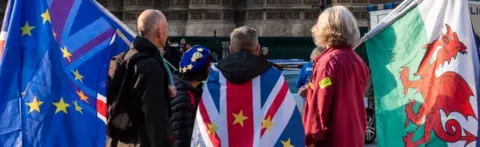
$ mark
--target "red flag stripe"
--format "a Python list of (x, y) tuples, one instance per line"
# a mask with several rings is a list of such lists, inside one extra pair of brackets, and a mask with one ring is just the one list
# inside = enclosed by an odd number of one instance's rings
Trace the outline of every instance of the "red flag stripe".
[[(268, 110), (265, 116), (264, 115), (264, 119), (267, 119), (269, 116), (271, 120), (272, 120), (279, 108), (283, 102), (285, 98), (288, 91), (288, 87), (286, 82), (285, 80), (282, 86), (277, 95), (272, 103), (272, 104)], [(263, 135), (266, 130), (267, 129), (262, 129), (261, 132), (260, 136), (264, 136)]]
[[(229, 142), (228, 140), (229, 147), (246, 147), (253, 146), (254, 129), (253, 118), (254, 120), (253, 111), (253, 100), (252, 81), (250, 81), (240, 85), (236, 85), (231, 83), (227, 81), (226, 101), (227, 105), (227, 112), (226, 116), (227, 118), (228, 134)], [(235, 122), (235, 115), (239, 118), (239, 122)], [(235, 139), (237, 138), (243, 138), (241, 139)]]
[[(211, 120), (210, 119), (207, 112), (206, 111), (203, 101), (200, 101), (198, 108), (198, 112), (199, 111), (205, 125), (206, 130), (204, 131), (208, 132), (208, 124), (211, 124)], [(208, 135), (213, 145), (213, 146), (217, 147), (221, 147), (221, 144), (220, 139), (217, 133), (215, 131), (215, 136), (212, 134), (210, 134)], [(205, 137), (204, 140), (206, 139)]]
[(96, 109), (98, 114), (97, 115), (100, 119), (106, 123), (107, 113), (106, 97), (100, 94), (97, 94)]

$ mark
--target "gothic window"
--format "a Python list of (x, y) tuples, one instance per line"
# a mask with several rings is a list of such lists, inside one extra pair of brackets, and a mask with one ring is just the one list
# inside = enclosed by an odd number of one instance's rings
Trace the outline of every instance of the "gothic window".
[(233, 13), (224, 13), (223, 16), (223, 20), (233, 20)]
[(173, 5), (185, 5), (186, 4), (186, 0), (170, 0), (170, 4)]
[(220, 13), (205, 13), (205, 19), (208, 20), (220, 20)]
[(111, 13), (119, 19), (119, 20), (123, 20), (122, 13), (123, 12), (113, 12)]
[(138, 0), (138, 5), (152, 5), (152, 3), (153, 5), (152, 0)]
[(265, 0), (248, 0), (248, 4), (259, 5), (263, 4), (263, 1)]
[(175, 13), (170, 13), (167, 15), (167, 19), (170, 20), (186, 20), (186, 13), (177, 13), (173, 12)]
[(320, 0), (304, 0), (304, 4), (320, 4)]
[(267, 18), (265, 19), (270, 20), (275, 20), (280, 18), (278, 17), (280, 17), (278, 12), (266, 12), (266, 16)]
[[(127, 6), (136, 5), (136, 3), (137, 5), (136, 0), (125, 0), (125, 5)], [(109, 0), (111, 1), (113, 0)]]
[(263, 20), (263, 13), (261, 12), (248, 12), (247, 15), (247, 19), (250, 20)]
[(232, 0), (223, 0), (222, 3), (224, 5), (231, 5), (232, 4)]
[(295, 20), (299, 20), (300, 18), (300, 12), (293, 12), (293, 19)]
[(124, 16), (124, 20), (136, 20), (137, 18), (137, 16), (138, 14), (134, 12), (125, 12)]
[(203, 4), (203, 0), (191, 0), (191, 3), (194, 4)]
[(202, 20), (202, 13), (200, 12), (191, 12), (190, 15), (190, 20)]
[(319, 12), (305, 12), (304, 17), (304, 19), (309, 20), (316, 20), (319, 15)]
[(220, 4), (220, 0), (206, 0), (206, 4)]

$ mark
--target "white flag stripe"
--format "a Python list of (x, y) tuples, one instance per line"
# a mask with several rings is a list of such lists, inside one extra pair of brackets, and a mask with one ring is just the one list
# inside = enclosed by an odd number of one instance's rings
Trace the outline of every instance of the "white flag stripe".
[(106, 117), (97, 112), (97, 117), (101, 120), (106, 124)]
[(97, 100), (99, 100), (105, 103), (106, 103), (106, 97), (102, 95), (99, 93), (97, 93)]
[(262, 137), (260, 142), (261, 146), (269, 147), (273, 146), (279, 141), (278, 139), (285, 129), (293, 113), (296, 108), (296, 103), (291, 93), (287, 93), (287, 94), (284, 100), (278, 110), (274, 117), (273, 115), (272, 121), (274, 124), (270, 130), (270, 133), (269, 131), (265, 131)]
[(6, 40), (7, 38), (7, 36), (8, 32), (2, 31), (0, 33), (0, 40)]
[(252, 80), (252, 89), (254, 94), (253, 95), (253, 102), (254, 126), (254, 140), (253, 145), (257, 147), (261, 147), (259, 146), (260, 136), (261, 126), (261, 122), (263, 119), (263, 115), (261, 107), (261, 80), (261, 76), (258, 76)]
[(279, 92), (284, 83), (284, 77), (282, 76), (280, 76), (279, 79), (272, 90), (264, 104), (262, 108), (263, 115), (267, 115), (265, 114), (267, 113), (269, 109)]
[(197, 111), (196, 117), (197, 115), (196, 120), (195, 127), (198, 127), (200, 131), (199, 131), (202, 137), (203, 141), (204, 144), (208, 147), (213, 147), (213, 145), (209, 136), (206, 130), (208, 130), (205, 126), (202, 116), (200, 112), (201, 111)]
[(227, 89), (226, 80), (222, 73), (220, 71), (219, 73), (220, 93), (220, 97), (219, 101), (220, 105), (219, 104), (220, 110), (220, 115), (218, 115), (223, 117), (216, 117), (215, 120), (216, 124), (218, 121), (219, 128), (217, 131), (221, 140), (221, 143), (222, 147), (228, 147), (228, 123), (227, 118), (232, 116), (229, 116), (231, 115), (227, 114), (227, 102), (226, 104), (227, 98)]

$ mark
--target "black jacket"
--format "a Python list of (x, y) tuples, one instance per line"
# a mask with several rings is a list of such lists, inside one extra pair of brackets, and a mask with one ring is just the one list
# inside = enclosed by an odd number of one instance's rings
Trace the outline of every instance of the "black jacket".
[[(174, 77), (175, 85), (177, 91), (176, 96), (172, 99), (171, 103), (172, 117), (170, 118), (172, 127), (172, 130), (174, 137), (173, 147), (186, 147), (190, 146), (190, 143), (195, 119), (196, 109), (200, 100), (202, 93), (202, 89), (193, 87), (189, 82), (183, 80), (178, 77)], [(202, 87), (200, 85), (196, 87)]]
[(238, 53), (232, 54), (228, 56), (217, 64), (217, 67), (222, 73), (228, 81), (234, 84), (241, 84), (250, 80), (261, 74), (269, 69), (274, 65), (265, 58), (261, 56), (256, 56), (250, 53), (244, 52), (240, 52)]
[[(153, 57), (143, 58), (137, 61), (134, 65), (135, 70), (132, 77), (128, 83), (132, 83), (133, 92), (131, 93), (131, 97), (140, 99), (139, 113), (138, 119), (134, 120), (134, 123), (137, 123), (138, 133), (140, 140), (136, 140), (143, 146), (150, 147), (168, 147), (172, 145), (171, 131), (169, 123), (169, 118), (171, 114), (169, 104), (171, 99), (168, 92), (168, 75), (161, 59), (160, 53), (156, 46), (147, 39), (142, 37), (136, 37), (133, 43), (134, 50), (138, 52), (145, 52), (151, 54)], [(128, 51), (126, 56), (133, 54), (132, 51)]]
[[(181, 60), (182, 54), (182, 53), (178, 44), (170, 44), (167, 49), (164, 57), (165, 57), (166, 60), (171, 63), (174, 67), (178, 69), (179, 68), (179, 64)], [(175, 70), (170, 70), (173, 71)]]

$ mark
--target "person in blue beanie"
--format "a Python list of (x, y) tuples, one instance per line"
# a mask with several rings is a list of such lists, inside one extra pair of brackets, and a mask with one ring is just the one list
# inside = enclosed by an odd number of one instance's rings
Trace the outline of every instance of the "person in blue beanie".
[(176, 96), (171, 101), (171, 108), (172, 114), (170, 121), (174, 139), (173, 144), (174, 147), (181, 147), (190, 146), (191, 137), (195, 118), (196, 110), (202, 94), (202, 81), (206, 80), (209, 74), (209, 68), (212, 62), (213, 58), (210, 50), (203, 46), (197, 45), (192, 47), (184, 53), (180, 62), (179, 75), (174, 77), (176, 92)]
[(310, 56), (311, 61), (308, 61), (310, 62), (304, 64), (301, 69), (297, 78), (296, 84), (296, 88), (299, 89), (298, 94), (303, 97), (307, 96), (306, 95), (305, 92), (309, 82), (309, 80), (312, 74), (312, 60), (319, 55), (320, 55), (324, 48), (318, 47), (314, 49), (313, 50)]

